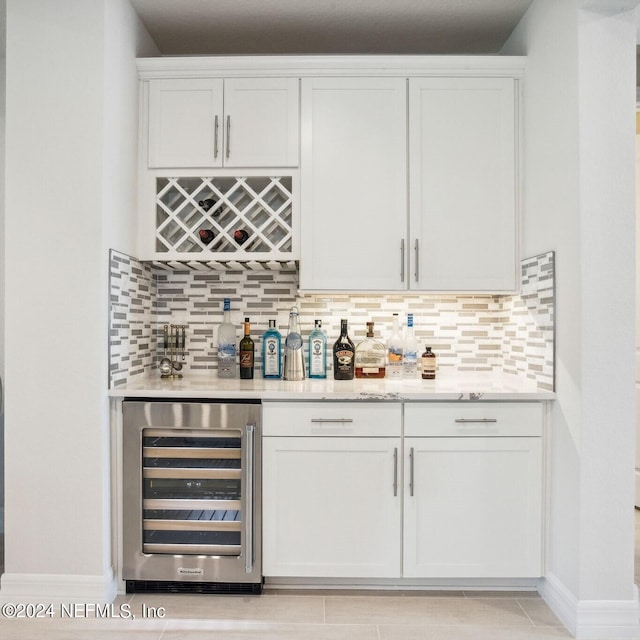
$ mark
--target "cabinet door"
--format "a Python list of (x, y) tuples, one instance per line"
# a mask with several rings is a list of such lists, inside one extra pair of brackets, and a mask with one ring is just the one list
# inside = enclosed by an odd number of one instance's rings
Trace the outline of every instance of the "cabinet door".
[(482, 577), (539, 577), (541, 573), (542, 501), (541, 438), (460, 437), (456, 438), (405, 438), (405, 480), (404, 577), (454, 577), (459, 578)]
[(149, 98), (149, 126), (148, 159), (149, 167), (165, 167), (169, 168), (190, 167), (218, 167), (222, 165), (223, 80), (218, 79), (162, 79), (150, 81)]
[(248, 79), (225, 79), (225, 105), (224, 134), (225, 138), (224, 165), (228, 167), (293, 167), (298, 165), (299, 147), (299, 80), (295, 78), (246, 78)]
[(301, 243), (300, 288), (310, 290), (397, 290), (406, 288), (401, 242), (406, 242), (407, 213), (406, 142), (406, 80), (394, 78), (314, 78), (302, 80), (301, 135)]
[(399, 577), (401, 540), (400, 528), (401, 514), (399, 475), (399, 438), (308, 438), (265, 437), (263, 441), (263, 574), (268, 576), (345, 577)]
[(411, 289), (441, 291), (512, 291), (517, 289), (518, 234), (517, 139), (516, 81), (508, 78), (424, 78), (409, 80), (410, 180)]

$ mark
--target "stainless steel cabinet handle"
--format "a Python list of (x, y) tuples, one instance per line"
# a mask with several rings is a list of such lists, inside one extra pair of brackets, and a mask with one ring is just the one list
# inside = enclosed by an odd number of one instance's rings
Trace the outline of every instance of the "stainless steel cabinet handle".
[(219, 130), (219, 119), (217, 114), (214, 119), (214, 159), (217, 159), (219, 150), (218, 140), (219, 138), (218, 134)]
[(414, 496), (414, 448), (412, 447), (409, 454), (410, 464), (410, 476), (409, 480), (410, 496)]
[(254, 477), (253, 466), (254, 468), (254, 435), (255, 425), (246, 425), (246, 431), (247, 443), (246, 460), (247, 468), (246, 472), (245, 503), (244, 513), (245, 527), (246, 554), (245, 559), (245, 569), (246, 573), (251, 573), (253, 566), (253, 509), (254, 497), (253, 493)]
[(419, 282), (419, 241), (417, 238), (415, 241), (415, 248), (414, 246), (415, 254), (415, 282)]
[(405, 278), (405, 243), (404, 239), (402, 239), (400, 244), (401, 260), (401, 268), (400, 272), (401, 282), (404, 282)]
[(228, 160), (230, 153), (230, 117), (231, 116), (227, 115), (226, 128), (226, 157)]
[(398, 488), (398, 449), (397, 446), (394, 450), (394, 480), (393, 485), (394, 493), (394, 497), (397, 497), (398, 493), (397, 494)]
[(353, 423), (354, 420), (350, 418), (326, 418), (328, 419), (322, 418), (318, 418), (316, 419), (311, 419), (311, 423)]
[(497, 419), (490, 418), (472, 419), (467, 419), (461, 418), (459, 419), (455, 419), (456, 424), (457, 423), (497, 423)]

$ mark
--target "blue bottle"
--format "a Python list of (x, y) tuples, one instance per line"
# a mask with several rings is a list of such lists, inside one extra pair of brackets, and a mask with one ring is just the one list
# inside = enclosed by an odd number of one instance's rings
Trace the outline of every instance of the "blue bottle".
[(327, 340), (325, 332), (321, 329), (321, 320), (315, 320), (315, 327), (313, 331), (309, 336), (309, 378), (322, 379), (327, 378), (326, 366)]
[(262, 351), (263, 365), (263, 378), (268, 379), (280, 379), (282, 376), (281, 351), (281, 344), (282, 340), (281, 335), (275, 327), (275, 320), (269, 320), (269, 328), (263, 335)]

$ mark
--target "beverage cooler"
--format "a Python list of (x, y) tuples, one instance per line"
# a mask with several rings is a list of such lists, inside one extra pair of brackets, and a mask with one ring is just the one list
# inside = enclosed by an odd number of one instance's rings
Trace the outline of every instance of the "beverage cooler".
[(128, 592), (260, 593), (262, 588), (261, 561), (261, 406), (259, 402), (186, 402), (125, 400), (123, 406), (123, 574)]

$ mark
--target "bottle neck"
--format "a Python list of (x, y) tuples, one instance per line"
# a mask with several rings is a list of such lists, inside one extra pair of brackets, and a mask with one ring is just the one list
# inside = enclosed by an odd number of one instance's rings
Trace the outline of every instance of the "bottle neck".
[(244, 323), (244, 334), (245, 336), (249, 336), (250, 334), (250, 322), (246, 321)]

